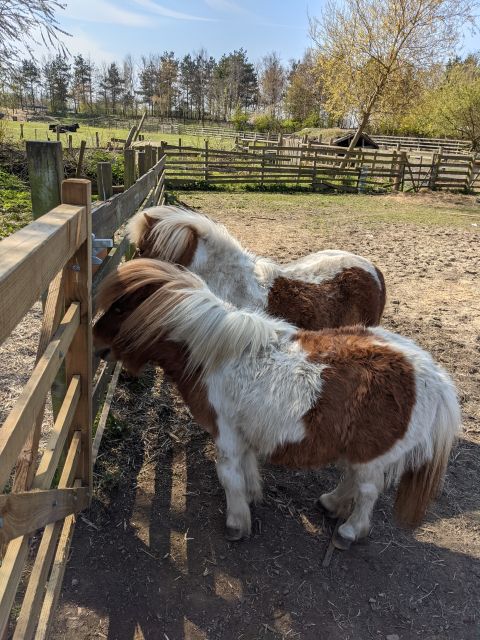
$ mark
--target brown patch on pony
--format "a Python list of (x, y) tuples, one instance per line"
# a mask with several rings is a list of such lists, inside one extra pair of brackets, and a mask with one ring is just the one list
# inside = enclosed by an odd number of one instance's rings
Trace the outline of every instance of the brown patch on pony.
[[(135, 257), (163, 259), (157, 253), (154, 248), (155, 242), (155, 237), (154, 228), (161, 220), (150, 216), (146, 213), (143, 214), (147, 222), (145, 230), (142, 234), (137, 243), (137, 248), (135, 253)], [(181, 254), (174, 262), (176, 264), (188, 268), (192, 261), (198, 245), (198, 234), (195, 228), (189, 225), (183, 226), (188, 234), (187, 241), (185, 248)]]
[(343, 459), (352, 464), (369, 462), (387, 452), (406, 433), (415, 401), (415, 378), (413, 368), (401, 354), (385, 346), (373, 343), (378, 339), (372, 336), (367, 329), (360, 327), (348, 327), (332, 331), (318, 332), (300, 331), (296, 337), (312, 362), (327, 365), (322, 373), (323, 387), (320, 396), (315, 404), (303, 418), (306, 430), (305, 438), (299, 443), (288, 443), (276, 450), (270, 458), (273, 463), (299, 468), (318, 467)]
[(428, 506), (439, 494), (442, 487), (448, 461), (448, 452), (434, 452), (434, 458), (415, 470), (408, 470), (403, 473), (399, 484), (395, 501), (394, 510), (397, 521), (402, 525), (411, 528), (415, 528), (422, 522)]
[(283, 319), (299, 327), (307, 330), (316, 330), (358, 324), (369, 326), (379, 324), (385, 303), (385, 290), (382, 273), (377, 270), (382, 284), (381, 288), (369, 272), (357, 267), (353, 267), (343, 270), (330, 280), (319, 283), (312, 283), (281, 277), (275, 279), (269, 291), (267, 313)]

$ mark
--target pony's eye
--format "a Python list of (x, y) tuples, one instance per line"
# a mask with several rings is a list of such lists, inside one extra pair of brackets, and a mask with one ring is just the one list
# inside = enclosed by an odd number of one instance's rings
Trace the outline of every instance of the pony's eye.
[(113, 312), (117, 314), (120, 314), (122, 311), (120, 307), (117, 306), (113, 308)]

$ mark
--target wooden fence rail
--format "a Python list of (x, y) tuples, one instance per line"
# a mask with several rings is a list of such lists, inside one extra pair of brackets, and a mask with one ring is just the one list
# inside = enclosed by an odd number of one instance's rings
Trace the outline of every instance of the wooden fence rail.
[(316, 190), (326, 190), (331, 189), (343, 192), (383, 192), (394, 190), (445, 189), (474, 193), (480, 193), (480, 158), (475, 154), (463, 154), (440, 151), (436, 153), (420, 153), (414, 152), (359, 149), (348, 153), (346, 149), (327, 145), (305, 145), (299, 148), (279, 145), (233, 150), (214, 150), (206, 144), (204, 148), (163, 144), (166, 154), (166, 181), (173, 186), (192, 184), (221, 185), (235, 184), (239, 185), (301, 187)]
[[(81, 179), (65, 180), (62, 185), (62, 203), (21, 230), (0, 242), (0, 343), (6, 339), (21, 319), (46, 290), (44, 313), (36, 364), (28, 381), (0, 430), (0, 484), (4, 492), (0, 497), (0, 543), (3, 547), (0, 575), (0, 638), (4, 638), (9, 624), (13, 627), (13, 637), (17, 640), (48, 637), (73, 534), (76, 514), (89, 505), (92, 493), (92, 471), (121, 365), (100, 365), (92, 355), (92, 311), (95, 307), (95, 294), (102, 279), (129, 255), (129, 245), (122, 226), (139, 208), (163, 202), (165, 195), (165, 155), (161, 147), (149, 151), (150, 166), (127, 190), (100, 203), (92, 210), (90, 181)], [(67, 384), (65, 394), (38, 465), (37, 454), (46, 396), (59, 369), (65, 361)], [(43, 527), (23, 599), (18, 602), (18, 589), (31, 548), (30, 535)], [(92, 278), (92, 237), (114, 238), (112, 247)], [(102, 192), (111, 194), (111, 172), (108, 167), (102, 167)], [(101, 414), (95, 440), (92, 433), (93, 423), (107, 395), (107, 402)], [(21, 611), (16, 621), (9, 619), (16, 598)], [(60, 474), (58, 485), (53, 485), (58, 468)], [(133, 180), (138, 173), (135, 161), (133, 168)]]

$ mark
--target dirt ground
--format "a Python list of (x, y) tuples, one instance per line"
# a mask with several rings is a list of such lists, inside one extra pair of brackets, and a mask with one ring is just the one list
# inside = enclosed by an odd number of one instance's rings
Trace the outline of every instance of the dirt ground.
[(458, 384), (464, 416), (464, 435), (452, 457), (444, 492), (430, 511), (425, 524), (413, 533), (396, 528), (392, 519), (392, 493), (382, 496), (376, 507), (370, 537), (347, 552), (335, 552), (328, 568), (321, 567), (334, 525), (316, 507), (317, 496), (334, 485), (339, 475), (334, 469), (295, 473), (270, 466), (264, 467), (265, 499), (254, 511), (254, 533), (248, 541), (229, 544), (223, 537), (225, 498), (216, 477), (212, 442), (197, 426), (160, 371), (149, 369), (138, 381), (123, 374), (96, 469), (96, 496), (91, 510), (79, 518), (52, 639), (242, 640), (268, 639), (410, 640), (471, 640), (480, 638), (480, 495), (479, 488), (480, 466), (480, 286), (480, 207), (473, 198), (441, 196), (336, 197), (332, 196), (192, 192), (177, 194), (181, 200), (221, 220), (249, 249), (285, 262), (313, 251), (334, 247), (360, 253), (374, 260), (384, 273), (388, 291), (385, 326), (415, 339), (446, 367)]

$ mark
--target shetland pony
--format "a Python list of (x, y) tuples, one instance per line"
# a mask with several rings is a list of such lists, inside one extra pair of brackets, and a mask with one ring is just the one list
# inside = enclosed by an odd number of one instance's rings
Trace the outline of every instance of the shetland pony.
[(454, 387), (448, 375), (414, 342), (381, 328), (352, 327), (309, 332), (256, 311), (239, 310), (215, 296), (198, 276), (174, 265), (141, 258), (122, 265), (103, 282), (98, 301), (104, 312), (94, 327), (94, 342), (97, 354), (108, 360), (121, 359), (128, 370), (135, 373), (148, 361), (159, 364), (177, 385), (195, 420), (214, 437), (218, 451), (217, 470), (227, 501), (226, 536), (233, 541), (251, 533), (250, 502), (261, 498), (262, 492), (257, 458), (298, 469), (315, 468), (331, 463), (339, 463), (345, 468), (344, 478), (332, 492), (321, 495), (321, 505), (347, 521), (339, 527), (335, 545), (343, 549), (369, 532), (372, 510), (380, 492), (391, 483), (397, 484), (396, 513), (401, 523), (414, 526), (420, 522), (429, 504), (441, 487), (452, 443), (459, 430), (460, 416)]
[(351, 325), (358, 323), (368, 326), (379, 324), (385, 304), (385, 286), (382, 273), (370, 262), (364, 258), (344, 251), (332, 250), (318, 252), (286, 265), (279, 265), (266, 258), (259, 257), (244, 248), (225, 228), (204, 215), (180, 207), (163, 206), (148, 209), (135, 215), (127, 226), (128, 237), (137, 247), (137, 255), (172, 262), (186, 267), (203, 278), (211, 290), (222, 299), (240, 307), (264, 309), (271, 315), (284, 319), (301, 328), (310, 330)]

